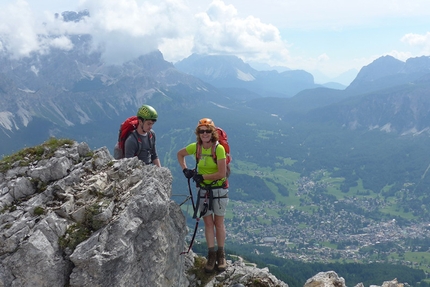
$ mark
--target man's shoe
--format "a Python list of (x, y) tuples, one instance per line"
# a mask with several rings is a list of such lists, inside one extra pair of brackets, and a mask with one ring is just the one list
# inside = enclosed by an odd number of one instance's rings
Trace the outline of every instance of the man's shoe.
[(217, 255), (216, 251), (209, 251), (208, 254), (208, 256), (206, 264), (204, 268), (205, 270), (205, 272), (209, 273), (214, 271), (216, 259), (217, 259)]
[(225, 271), (226, 267), (227, 267), (227, 263), (226, 263), (224, 250), (217, 250), (216, 254), (217, 262), (217, 267), (219, 271)]

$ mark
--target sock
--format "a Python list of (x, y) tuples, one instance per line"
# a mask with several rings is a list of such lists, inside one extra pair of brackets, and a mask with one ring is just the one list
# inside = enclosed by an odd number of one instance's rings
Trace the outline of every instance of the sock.
[(224, 251), (224, 247), (222, 246), (218, 246), (218, 251)]
[(209, 252), (214, 252), (215, 251), (215, 247), (209, 247), (208, 250), (209, 248)]

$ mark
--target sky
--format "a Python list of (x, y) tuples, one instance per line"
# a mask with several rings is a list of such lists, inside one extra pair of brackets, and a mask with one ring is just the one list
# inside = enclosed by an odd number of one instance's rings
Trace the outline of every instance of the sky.
[[(174, 63), (196, 53), (234, 55), (256, 67), (256, 63), (305, 70), (312, 73), (317, 71), (332, 79), (343, 73), (352, 70), (358, 71), (379, 57), (390, 55), (402, 61), (413, 57), (430, 56), (430, 0), (267, 0), (263, 1), (243, 0), (54, 0), (0, 0), (0, 54), (18, 58), (27, 57), (35, 53), (46, 54), (52, 49), (71, 50), (73, 46), (67, 35), (88, 33), (93, 35), (93, 49), (102, 49), (104, 62), (111, 64), (118, 64), (157, 49), (161, 51), (166, 61)], [(78, 23), (61, 21), (61, 12), (66, 11), (80, 11), (85, 9), (89, 11), (90, 17)]]

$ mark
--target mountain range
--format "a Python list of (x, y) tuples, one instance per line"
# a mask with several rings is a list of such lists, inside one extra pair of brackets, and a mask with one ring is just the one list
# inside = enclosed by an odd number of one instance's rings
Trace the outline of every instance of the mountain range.
[[(415, 151), (428, 146), (429, 122), (430, 57), (411, 58), (404, 63), (390, 56), (382, 57), (362, 68), (352, 83), (342, 89), (315, 84), (312, 74), (302, 70), (272, 71), (258, 71), (235, 56), (193, 55), (175, 64), (166, 61), (158, 50), (120, 65), (107, 65), (102, 61), (101, 53), (90, 49), (91, 37), (87, 35), (70, 36), (74, 46), (71, 51), (51, 50), (49, 54), (37, 55), (21, 59), (10, 59), (4, 53), (0, 59), (0, 154), (7, 155), (24, 147), (41, 143), (51, 136), (71, 138), (88, 142), (91, 147), (107, 146), (112, 149), (117, 138), (118, 127), (125, 118), (134, 114), (140, 105), (149, 104), (156, 107), (160, 118), (155, 127), (158, 137), (158, 146), (163, 164), (176, 172), (175, 151), (194, 139), (192, 131), (199, 118), (209, 117), (229, 132), (235, 162), (246, 162), (274, 168), (281, 163), (270, 161), (276, 158), (290, 159), (294, 162), (288, 168), (303, 175), (317, 169), (342, 170), (342, 177), (355, 182), (358, 171), (367, 173), (362, 179), (366, 187), (377, 192), (385, 186), (413, 181), (416, 185), (424, 183), (428, 163), (426, 150)], [(398, 159), (405, 159), (400, 169), (383, 172), (383, 164), (393, 165)], [(369, 175), (376, 171), (381, 171), (379, 184)], [(375, 154), (383, 154), (385, 161), (377, 160)], [(251, 151), (268, 150), (264, 154)], [(362, 164), (366, 159), (373, 164)], [(409, 171), (401, 174), (405, 167)]]
[(244, 89), (248, 91), (252, 91), (264, 97), (268, 96), (291, 97), (301, 90), (314, 88), (320, 86), (314, 83), (313, 76), (308, 72), (301, 70), (290, 70), (279, 73), (275, 70), (267, 71), (257, 71), (237, 57), (233, 56), (209, 55), (200, 55), (194, 54), (175, 64), (176, 69), (196, 77), (221, 89), (226, 88), (231, 88)]

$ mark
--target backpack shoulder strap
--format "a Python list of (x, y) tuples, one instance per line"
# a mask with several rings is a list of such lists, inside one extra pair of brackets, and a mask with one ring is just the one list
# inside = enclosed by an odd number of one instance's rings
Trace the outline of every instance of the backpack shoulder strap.
[(220, 145), (223, 146), (217, 141), (212, 147), (212, 156), (215, 163), (217, 163), (217, 158), (216, 151), (219, 145), (220, 147)]
[(196, 166), (201, 158), (201, 149), (202, 149), (200, 144), (197, 141), (196, 144), (196, 150), (195, 152), (196, 164)]
[(136, 130), (133, 130), (131, 134), (133, 135), (136, 140), (138, 144), (138, 151), (134, 154), (136, 155), (140, 154), (140, 153), (142, 149), (142, 143), (140, 139), (137, 134)]
[(216, 150), (219, 144), (219, 142), (216, 142), (216, 143), (212, 145), (211, 154), (212, 152), (212, 157), (215, 163), (217, 163), (217, 161)]
[(195, 159), (196, 160), (195, 169), (195, 171), (197, 171), (198, 163), (200, 159), (201, 151), (201, 146), (197, 141), (196, 144)]

